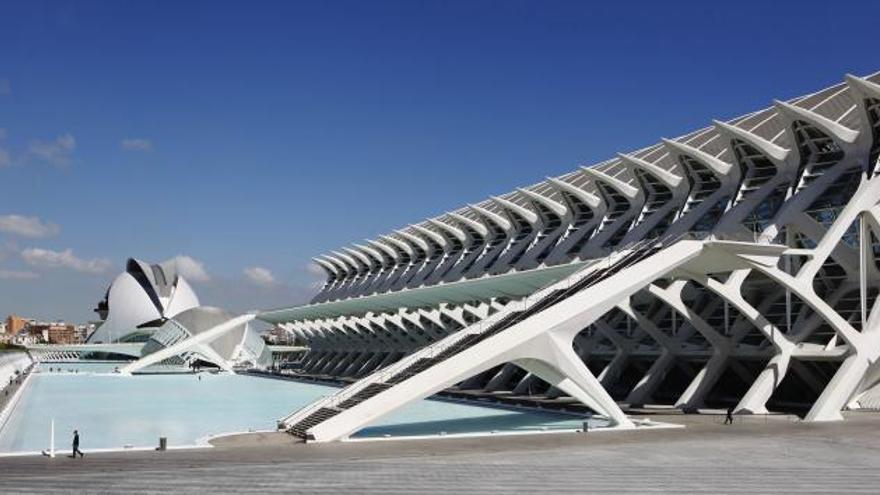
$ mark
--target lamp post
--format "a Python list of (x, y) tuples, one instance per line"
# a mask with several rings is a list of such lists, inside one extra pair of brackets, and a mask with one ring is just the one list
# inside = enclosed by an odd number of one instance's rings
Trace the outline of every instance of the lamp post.
[(50, 422), (50, 443), (49, 458), (55, 458), (55, 437), (54, 418), (52, 418)]

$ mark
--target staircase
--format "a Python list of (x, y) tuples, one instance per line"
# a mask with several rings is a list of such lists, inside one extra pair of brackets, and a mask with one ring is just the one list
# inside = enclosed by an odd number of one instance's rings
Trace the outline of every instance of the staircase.
[(469, 327), (417, 351), (403, 359), (362, 379), (330, 396), (323, 398), (279, 421), (279, 428), (283, 428), (293, 435), (309, 440), (309, 429), (395, 386), (538, 313), (583, 290), (611, 277), (622, 270), (653, 255), (665, 247), (667, 243), (654, 239), (637, 243), (623, 250), (612, 253), (608, 258), (591, 264), (561, 281), (555, 283), (518, 302), (511, 303), (499, 312)]
[(306, 439), (307, 430), (312, 427), (340, 413), (340, 410), (331, 408), (320, 408), (293, 426), (288, 431), (292, 434)]

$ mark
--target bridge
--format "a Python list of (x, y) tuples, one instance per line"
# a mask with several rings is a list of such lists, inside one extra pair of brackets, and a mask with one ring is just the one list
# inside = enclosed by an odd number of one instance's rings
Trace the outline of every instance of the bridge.
[(70, 361), (82, 359), (85, 355), (93, 353), (108, 353), (138, 358), (140, 358), (144, 343), (94, 343), (92, 344), (35, 344), (27, 345), (26, 348), (34, 359), (39, 362), (46, 361)]
[[(104, 353), (113, 354), (135, 358), (133, 362), (126, 367), (128, 372), (139, 370), (156, 362), (155, 353), (146, 356), (142, 355), (144, 343), (88, 343), (84, 344), (32, 344), (25, 346), (36, 362), (55, 362), (84, 360), (86, 355), (94, 353)], [(278, 356), (308, 351), (309, 347), (288, 345), (267, 345), (273, 356)], [(165, 352), (160, 360), (192, 348), (200, 343), (194, 341), (185, 346), (185, 350), (177, 349), (169, 354)], [(231, 371), (232, 366), (220, 366)], [(223, 332), (219, 332), (212, 337), (217, 338)]]

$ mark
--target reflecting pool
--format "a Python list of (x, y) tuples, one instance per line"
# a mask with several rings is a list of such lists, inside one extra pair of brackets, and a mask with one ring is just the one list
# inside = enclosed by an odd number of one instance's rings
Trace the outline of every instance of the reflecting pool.
[[(336, 389), (329, 386), (244, 375), (218, 374), (159, 374), (124, 376), (113, 373), (114, 363), (93, 364), (55, 365), (43, 364), (41, 370), (33, 375), (0, 435), (0, 452), (36, 452), (49, 448), (50, 421), (55, 420), (56, 449), (68, 449), (73, 429), (79, 430), (82, 450), (96, 449), (157, 446), (159, 437), (167, 437), (169, 446), (202, 445), (209, 436), (222, 433), (274, 429), (277, 420), (322, 396), (333, 393)], [(357, 436), (401, 436), (484, 432), (579, 428), (584, 420), (573, 416), (538, 411), (528, 412), (437, 400), (423, 400), (408, 406), (361, 431)], [(48, 373), (48, 367), (60, 368), (61, 372)]]

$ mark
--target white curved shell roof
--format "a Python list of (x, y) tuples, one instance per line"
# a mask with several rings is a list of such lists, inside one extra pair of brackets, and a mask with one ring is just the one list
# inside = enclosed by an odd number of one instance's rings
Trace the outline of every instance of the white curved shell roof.
[(106, 302), (108, 310), (106, 319), (89, 338), (90, 343), (104, 343), (117, 342), (137, 332), (145, 324), (169, 318), (200, 305), (198, 298), (189, 283), (179, 274), (173, 264), (168, 262), (152, 265), (136, 259), (129, 259), (126, 265), (126, 271), (117, 276), (108, 290)]

